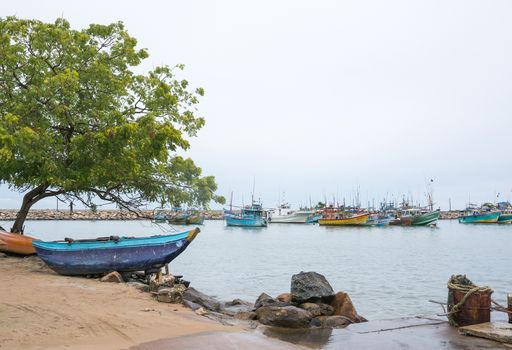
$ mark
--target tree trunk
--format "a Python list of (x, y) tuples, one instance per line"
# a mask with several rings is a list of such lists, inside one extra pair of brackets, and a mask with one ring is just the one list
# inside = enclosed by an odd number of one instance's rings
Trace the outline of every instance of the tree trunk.
[(34, 204), (45, 196), (40, 196), (46, 192), (47, 186), (41, 185), (28, 192), (24, 195), (22, 205), (20, 209), (17, 214), (16, 219), (10, 231), (13, 233), (23, 234), (24, 224), (29, 211), (33, 204)]

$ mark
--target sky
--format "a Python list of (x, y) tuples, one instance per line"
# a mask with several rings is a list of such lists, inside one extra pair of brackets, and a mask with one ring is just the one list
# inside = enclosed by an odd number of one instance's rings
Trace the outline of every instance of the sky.
[[(121, 19), (142, 48), (148, 48), (150, 55), (142, 68), (184, 63), (186, 68), (182, 75), (195, 87), (203, 87), (206, 93), (198, 107), (207, 124), (191, 142), (191, 148), (186, 154), (202, 167), (205, 175), (215, 175), (219, 188), (218, 193), (229, 199), (232, 191), (234, 204), (248, 203), (255, 183), (255, 195), (267, 207), (273, 207), (283, 197), (295, 207), (324, 200), (351, 203), (358, 191), (362, 203), (401, 199), (403, 195), (425, 203), (426, 183), (432, 180), (436, 208), (462, 208), (469, 202), (479, 203), (512, 199), (512, 165), (509, 139), (512, 128), (512, 2), (488, 0), (364, 1), (296, 1), (227, 1), (32, 1), (19, 0), (0, 2), (0, 17), (11, 15), (48, 21), (64, 16), (76, 30), (94, 23), (107, 24)], [(17, 208), (21, 203), (21, 194), (9, 191), (5, 184), (0, 186), (0, 208)], [(55, 207), (55, 200), (37, 203), (37, 207)]]

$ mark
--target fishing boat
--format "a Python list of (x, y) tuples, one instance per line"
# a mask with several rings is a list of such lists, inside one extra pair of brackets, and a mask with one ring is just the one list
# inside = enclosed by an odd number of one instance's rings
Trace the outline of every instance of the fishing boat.
[(421, 212), (416, 215), (413, 217), (412, 226), (423, 226), (434, 225), (436, 224), (438, 220), (440, 215), (440, 211), (431, 211), (429, 212)]
[(496, 211), (497, 212), (486, 212), (474, 211), (471, 213), (467, 213), (466, 215), (459, 217), (459, 223), (497, 223), (500, 216), (500, 212)]
[(168, 221), (170, 224), (181, 225), (202, 225), (204, 222), (204, 216), (199, 210), (191, 209), (184, 212), (179, 212), (172, 215), (168, 217)]
[(326, 208), (324, 211), (323, 218), (318, 220), (319, 225), (324, 226), (361, 226), (365, 225), (369, 217), (369, 213), (356, 213), (344, 212), (334, 208)]
[(231, 211), (225, 213), (224, 217), (226, 221), (226, 226), (252, 227), (267, 227), (267, 222), (266, 213), (260, 204), (253, 203), (252, 205), (248, 207), (242, 208), (240, 212), (238, 213)]
[(498, 219), (497, 223), (502, 224), (508, 224), (512, 223), (512, 211), (500, 211), (500, 215)]
[(32, 242), (37, 239), (29, 236), (18, 234), (8, 232), (4, 230), (0, 230), (0, 251), (3, 252), (21, 255), (31, 255), (37, 253), (32, 245)]
[(317, 222), (321, 216), (317, 214), (314, 210), (300, 210), (296, 211), (290, 209), (290, 207), (287, 203), (281, 205), (276, 209), (274, 209), (269, 212), (268, 221), (270, 223), (296, 223), (300, 224)]
[(379, 213), (381, 214), (370, 214), (367, 221), (364, 225), (370, 226), (374, 226), (381, 227), (389, 225), (392, 219), (393, 218), (389, 215)]
[(32, 241), (39, 257), (54, 271), (63, 275), (77, 275), (100, 274), (115, 271), (121, 272), (142, 271), (149, 273), (156, 272), (183, 252), (194, 239), (200, 231), (198, 227), (194, 229), (175, 234), (144, 237), (122, 237), (112, 236), (93, 239), (75, 240), (67, 238), (63, 241), (46, 242), (42, 241)]
[(153, 217), (152, 221), (155, 223), (165, 223), (167, 220), (167, 216), (164, 210), (160, 209), (161, 210), (154, 210)]
[(422, 226), (435, 225), (438, 220), (440, 215), (440, 211), (428, 211), (417, 208), (410, 208), (399, 211), (395, 219), (390, 222), (391, 225), (408, 226)]

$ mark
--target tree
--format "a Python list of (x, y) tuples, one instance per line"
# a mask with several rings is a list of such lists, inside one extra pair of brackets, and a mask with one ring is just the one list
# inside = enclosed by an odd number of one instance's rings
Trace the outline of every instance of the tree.
[(188, 81), (177, 79), (176, 72), (183, 69), (183, 65), (157, 67), (145, 74), (136, 74), (133, 70), (149, 55), (145, 49), (136, 49), (137, 41), (128, 34), (121, 22), (105, 25), (93, 24), (82, 30), (72, 30), (68, 21), (59, 18), (53, 23), (7, 17), (0, 20), (0, 182), (8, 184), (10, 188), (25, 193), (11, 232), (22, 233), (24, 221), (32, 205), (44, 198), (55, 196), (68, 201), (76, 200), (89, 207), (95, 207), (95, 202), (116, 203), (118, 207), (140, 213), (143, 205), (151, 202), (176, 205), (182, 203), (205, 206), (211, 201), (223, 202), (223, 198), (214, 194), (217, 187), (213, 176), (202, 176), (202, 171), (191, 159), (181, 157), (177, 152), (189, 149), (188, 137), (193, 137), (204, 124), (204, 119), (196, 116), (198, 99), (203, 93), (203, 89), (189, 90)]

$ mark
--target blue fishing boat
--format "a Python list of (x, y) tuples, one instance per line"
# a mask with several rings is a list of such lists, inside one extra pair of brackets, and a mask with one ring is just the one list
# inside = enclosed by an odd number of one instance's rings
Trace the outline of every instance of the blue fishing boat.
[(133, 237), (120, 237), (114, 236), (83, 240), (75, 240), (67, 238), (63, 241), (46, 242), (42, 241), (32, 241), (39, 257), (54, 271), (63, 275), (77, 275), (100, 274), (115, 271), (121, 272), (142, 271), (149, 273), (156, 272), (181, 254), (194, 239), (200, 231), (197, 227), (195, 229), (170, 235), (161, 235), (137, 238)]
[(267, 227), (267, 222), (266, 213), (260, 204), (253, 203), (252, 206), (243, 208), (240, 213), (229, 212), (225, 212), (224, 218), (225, 218), (227, 226), (252, 227)]

